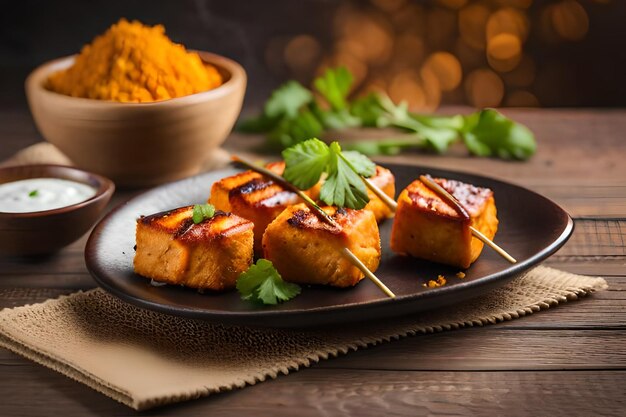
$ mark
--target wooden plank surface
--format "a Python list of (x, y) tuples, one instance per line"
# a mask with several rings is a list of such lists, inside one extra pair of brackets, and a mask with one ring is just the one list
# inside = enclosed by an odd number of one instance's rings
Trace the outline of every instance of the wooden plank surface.
[(111, 400), (104, 401), (99, 393), (35, 364), (26, 363), (22, 366), (3, 367), (3, 377), (12, 382), (2, 388), (3, 400), (0, 408), (5, 416), (43, 415), (41, 410), (61, 412), (63, 417), (94, 415), (103, 416), (193, 416), (197, 415), (224, 416), (273, 416), (277, 417), (352, 416), (418, 416), (422, 415), (467, 416), (609, 416), (622, 417), (626, 399), (626, 371), (606, 371), (602, 370), (522, 372), (515, 371), (477, 372), (424, 371), (381, 371), (346, 369), (310, 369), (235, 391), (138, 413)]
[[(450, 155), (438, 156), (413, 153), (383, 160), (455, 169), (503, 178), (542, 193), (564, 206), (576, 219), (576, 231), (564, 248), (545, 264), (572, 272), (606, 277), (610, 290), (524, 318), (482, 328), (411, 337), (323, 362), (310, 369), (231, 393), (149, 411), (146, 415), (301, 415), (410, 415), (431, 414), (454, 415), (626, 415), (626, 139), (626, 110), (539, 110), (507, 112), (536, 131), (540, 146), (538, 154), (528, 162), (520, 163), (465, 157), (463, 149), (454, 149)], [(136, 415), (134, 411), (56, 373), (25, 360), (5, 350), (0, 350), (0, 416), (59, 414), (66, 416), (107, 415)], [(85, 237), (53, 257), (37, 259), (0, 258), (0, 308), (33, 303), (95, 286), (84, 266), (83, 253)], [(40, 140), (27, 113), (11, 110), (0, 113), (0, 160), (27, 145)], [(252, 151), (263, 140), (234, 134), (226, 145), (229, 150)], [(118, 193), (116, 203), (133, 194)]]

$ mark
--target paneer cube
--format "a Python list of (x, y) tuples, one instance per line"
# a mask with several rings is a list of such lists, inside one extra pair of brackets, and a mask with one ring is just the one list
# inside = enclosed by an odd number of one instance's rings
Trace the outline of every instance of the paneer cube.
[[(261, 242), (263, 234), (267, 226), (287, 207), (303, 201), (294, 193), (287, 190), (260, 174), (253, 171), (246, 171), (241, 173), (228, 177), (214, 183), (211, 190), (211, 195), (208, 201), (214, 205), (216, 209), (233, 213), (254, 223), (254, 247), (256, 252), (260, 254), (262, 249)], [(266, 167), (281, 176), (284, 169), (284, 162), (269, 163)], [(316, 199), (320, 193), (317, 185), (307, 192), (311, 198)]]
[[(376, 165), (376, 173), (371, 177), (369, 179), (373, 184), (377, 186), (387, 195), (392, 199), (395, 199), (395, 178), (391, 171), (383, 167)], [(377, 222), (380, 222), (390, 217), (393, 213), (392, 209), (380, 199), (368, 188), (368, 195), (370, 200), (364, 209), (372, 211), (374, 214)]]
[(434, 180), (456, 198), (466, 210), (469, 218), (464, 216), (446, 202), (419, 180), (415, 181), (400, 193), (391, 236), (391, 248), (394, 252), (467, 269), (479, 256), (483, 248), (483, 243), (472, 235), (470, 226), (474, 227), (490, 239), (495, 236), (498, 225), (495, 202), (492, 190), (452, 180), (442, 179)]
[(338, 209), (334, 207), (322, 207), (335, 220), (338, 226), (332, 226), (322, 220), (304, 204), (298, 204), (283, 211), (267, 228), (263, 237), (263, 253), (265, 258), (271, 260), (284, 280), (296, 283), (329, 285), (339, 287), (348, 287), (356, 285), (365, 275), (346, 258), (342, 251), (345, 246), (372, 271), (376, 270), (380, 262), (381, 252), (379, 231), (373, 212), (365, 210)]
[(192, 219), (193, 205), (139, 218), (136, 224), (136, 251), (134, 259), (134, 269), (137, 274), (162, 282), (182, 285), (199, 289), (222, 290), (234, 288), (238, 275), (247, 270), (253, 260), (253, 224), (249, 221), (233, 214), (217, 211), (213, 217), (195, 225)]

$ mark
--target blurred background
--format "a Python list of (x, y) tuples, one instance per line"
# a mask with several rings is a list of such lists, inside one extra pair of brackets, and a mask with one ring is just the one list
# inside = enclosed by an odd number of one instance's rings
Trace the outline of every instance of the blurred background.
[(74, 53), (120, 18), (137, 19), (147, 24), (163, 24), (170, 38), (191, 48), (212, 51), (231, 57), (243, 64), (249, 75), (246, 108), (259, 106), (274, 88), (286, 79), (296, 79), (306, 84), (327, 65), (344, 65), (352, 71), (357, 80), (356, 95), (374, 89), (386, 91), (395, 101), (406, 100), (414, 110), (432, 111), (443, 105), (548, 107), (567, 106), (614, 107), (626, 105), (626, 2), (615, 0), (305, 0), (243, 1), (186, 0), (180, 1), (112, 0), (100, 1), (59, 0), (42, 2), (28, 1), (4, 2), (0, 16), (0, 106), (26, 106), (23, 90), (24, 79), (33, 68), (47, 60)]

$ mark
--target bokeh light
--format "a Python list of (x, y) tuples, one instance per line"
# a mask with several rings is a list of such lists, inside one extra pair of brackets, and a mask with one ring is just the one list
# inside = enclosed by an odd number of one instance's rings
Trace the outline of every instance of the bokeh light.
[[(307, 34), (296, 34), (290, 37), (278, 36), (270, 41), (265, 52), (265, 59), (271, 71), (310, 83), (313, 74), (320, 74), (327, 66), (346, 66), (355, 76), (354, 94), (359, 95), (373, 90), (385, 92), (395, 101), (406, 101), (413, 110), (433, 110), (443, 102), (462, 102), (475, 106), (538, 106), (537, 92), (556, 91), (549, 83), (559, 84), (558, 76), (548, 63), (536, 56), (537, 45), (559, 45), (565, 42), (581, 42), (589, 32), (589, 16), (584, 2), (575, 0), (431, 0), (426, 2), (411, 0), (353, 0), (340, 3), (333, 17), (332, 29), (325, 40), (316, 39)], [(611, 0), (592, 0), (599, 4), (607, 4)]]
[(306, 72), (315, 67), (321, 55), (321, 47), (318, 41), (313, 37), (309, 35), (298, 35), (290, 40), (286, 45), (284, 49), (284, 58), (285, 62), (292, 72), (297, 73), (302, 72)]
[(487, 38), (490, 39), (500, 34), (507, 33), (514, 35), (520, 39), (520, 41), (525, 41), (528, 35), (529, 25), (527, 17), (519, 10), (508, 7), (506, 8), (500, 9), (491, 14), (487, 22), (486, 28)]
[(562, 38), (566, 40), (573, 41), (581, 40), (587, 34), (589, 26), (589, 22), (587, 14), (581, 4), (573, 0), (566, 0), (553, 5), (551, 9), (551, 17), (552, 23), (557, 34)]
[(528, 91), (522, 90), (515, 90), (508, 94), (505, 101), (505, 105), (511, 107), (537, 107), (540, 105), (538, 99), (533, 94)]
[(481, 50), (485, 48), (486, 42), (486, 32), (485, 28), (490, 15), (490, 10), (484, 5), (479, 3), (477, 4), (471, 4), (459, 11), (458, 22), (459, 32), (463, 41), (473, 48)]
[(461, 64), (455, 56), (447, 52), (437, 52), (430, 55), (421, 69), (422, 78), (426, 78), (435, 77), (438, 81), (439, 86), (442, 91), (452, 91), (460, 84), (462, 77), (462, 73)]
[(465, 89), (468, 100), (474, 106), (479, 108), (488, 107), (496, 107), (501, 104), (504, 94), (504, 85), (502, 79), (493, 71), (487, 68), (480, 68), (470, 73), (466, 79), (465, 84)]

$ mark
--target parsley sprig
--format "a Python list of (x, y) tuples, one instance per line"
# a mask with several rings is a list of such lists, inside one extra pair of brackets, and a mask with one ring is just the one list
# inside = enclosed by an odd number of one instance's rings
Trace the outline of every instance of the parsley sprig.
[(282, 176), (292, 184), (301, 189), (307, 189), (319, 182), (323, 174), (327, 175), (320, 191), (320, 199), (327, 204), (356, 209), (363, 209), (369, 200), (365, 184), (360, 176), (369, 177), (375, 173), (376, 168), (375, 164), (362, 154), (352, 151), (342, 151), (338, 142), (332, 142), (329, 146), (318, 139), (313, 138), (293, 146), (283, 151), (282, 155), (285, 161), (285, 170)]
[(242, 299), (257, 303), (269, 305), (275, 305), (280, 302), (289, 300), (300, 294), (301, 290), (300, 286), (296, 284), (284, 281), (273, 265), (271, 261), (261, 258), (245, 272), (239, 275), (236, 283), (236, 287), (240, 294)]
[(275, 90), (264, 106), (263, 112), (259, 117), (247, 120), (238, 126), (241, 131), (266, 134), (269, 144), (275, 148), (283, 149), (313, 137), (319, 137), (327, 130), (338, 130), (351, 127), (394, 128), (400, 132), (399, 136), (376, 140), (367, 140), (350, 143), (349, 148), (368, 154), (396, 154), (406, 149), (426, 149), (442, 154), (455, 142), (462, 141), (471, 153), (478, 156), (491, 156), (507, 159), (526, 159), (533, 155), (536, 149), (535, 137), (528, 128), (507, 118), (494, 109), (484, 109), (469, 115), (439, 116), (411, 113), (406, 103), (395, 104), (385, 93), (376, 92), (351, 101), (349, 97), (353, 82), (353, 75), (346, 69), (341, 67), (328, 70), (313, 81), (314, 91), (309, 90), (296, 81), (290, 81)]

